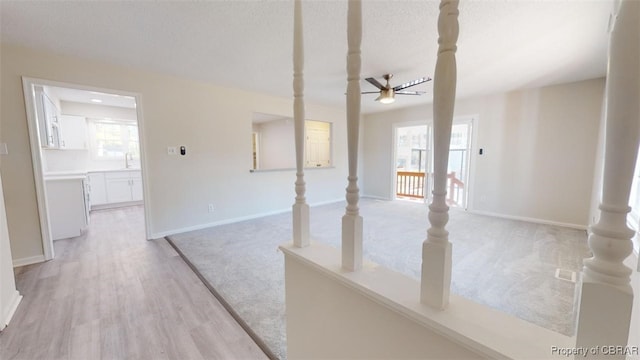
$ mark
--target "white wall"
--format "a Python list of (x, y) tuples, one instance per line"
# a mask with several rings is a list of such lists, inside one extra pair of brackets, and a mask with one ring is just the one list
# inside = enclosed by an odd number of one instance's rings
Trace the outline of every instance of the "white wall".
[(293, 119), (281, 119), (262, 123), (256, 126), (259, 133), (259, 169), (265, 170), (268, 169), (291, 169), (296, 167), (295, 158), (295, 143)]
[[(581, 82), (474, 98), (456, 100), (455, 117), (475, 116), (478, 120), (474, 128), (478, 133), (471, 161), (475, 167), (475, 173), (471, 173), (470, 184), (473, 191), (470, 195), (469, 209), (474, 211), (533, 219), (583, 227), (589, 222), (596, 153), (604, 87), (604, 79), (596, 79)], [(426, 121), (432, 118), (432, 105), (426, 105), (364, 116), (364, 145), (363, 192), (368, 195), (390, 199), (393, 179), (393, 169), (392, 128), (394, 123), (413, 121)], [(478, 155), (478, 148), (483, 148), (485, 155)]]
[(317, 243), (305, 248), (296, 248), (291, 244), (281, 245), (285, 258), (287, 342), (288, 359), (310, 358), (325, 359), (453, 359), (492, 358), (531, 359), (564, 358), (551, 353), (551, 347), (573, 347), (576, 340), (452, 294), (447, 310), (434, 309), (419, 302), (420, 286), (419, 281), (365, 260), (362, 271), (349, 272), (341, 268), (341, 251), (325, 244)]
[[(10, 322), (10, 321), (22, 297), (16, 289), (11, 253), (10, 242), (7, 225), (4, 199), (4, 195), (0, 185), (0, 331)], [(0, 184), (2, 184), (1, 175), (0, 177)]]
[[(29, 50), (4, 44), (1, 50), (1, 111), (0, 126), (3, 136), (0, 140), (8, 143), (10, 154), (3, 159), (2, 173), (6, 198), (8, 224), (14, 259), (26, 258), (42, 254), (42, 249), (21, 79), (24, 76), (109, 89), (141, 93), (142, 103), (138, 105), (144, 116), (143, 132), (148, 186), (145, 200), (150, 216), (150, 233), (156, 236), (242, 217), (289, 209), (294, 201), (295, 171), (251, 173), (252, 161), (251, 131), (253, 112), (292, 116), (292, 99), (276, 97), (213, 86), (205, 83), (92, 61)], [(307, 171), (307, 201), (311, 204), (344, 198), (347, 173), (346, 164), (346, 132), (344, 110), (306, 104), (306, 112), (309, 118), (333, 121), (335, 128), (334, 146), (335, 168)], [(187, 148), (187, 156), (167, 156), (167, 146), (182, 146)], [(214, 205), (216, 212), (207, 212), (209, 202)]]
[(482, 354), (477, 354), (408, 318), (390, 309), (327, 277), (287, 255), (285, 259), (287, 332), (287, 358), (292, 359), (375, 359), (478, 359), (483, 358)]

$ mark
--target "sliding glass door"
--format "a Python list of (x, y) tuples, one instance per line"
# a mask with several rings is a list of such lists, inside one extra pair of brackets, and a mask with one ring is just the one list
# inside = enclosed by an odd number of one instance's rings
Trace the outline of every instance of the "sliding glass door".
[[(420, 200), (430, 202), (433, 180), (432, 124), (425, 125), (409, 125), (396, 127), (395, 135), (396, 153), (394, 170), (395, 186), (395, 198), (405, 200)], [(447, 177), (447, 202), (449, 206), (466, 208), (468, 196), (468, 185), (472, 132), (472, 119), (460, 121), (455, 121), (452, 130)]]

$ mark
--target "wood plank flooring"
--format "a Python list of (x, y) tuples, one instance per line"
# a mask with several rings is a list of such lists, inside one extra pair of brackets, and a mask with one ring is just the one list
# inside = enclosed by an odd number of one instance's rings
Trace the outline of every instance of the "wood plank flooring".
[(24, 298), (9, 326), (0, 333), (0, 359), (264, 359), (268, 358), (215, 298), (182, 259), (164, 239), (145, 241), (143, 210), (141, 206), (92, 212), (91, 225), (88, 231), (80, 237), (55, 241), (56, 258), (49, 262), (16, 268), (16, 280), (18, 289)]

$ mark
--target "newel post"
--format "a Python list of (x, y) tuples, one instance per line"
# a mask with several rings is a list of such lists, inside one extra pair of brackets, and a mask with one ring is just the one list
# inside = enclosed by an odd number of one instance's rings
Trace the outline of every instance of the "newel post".
[(362, 268), (363, 220), (359, 213), (358, 201), (359, 197), (359, 190), (357, 184), (357, 168), (360, 110), (361, 103), (360, 86), (362, 26), (361, 0), (348, 0), (348, 27), (347, 31), (348, 39), (347, 70), (347, 129), (348, 151), (348, 185), (346, 189), (346, 196), (347, 204), (345, 214), (342, 219), (342, 267), (353, 272)]
[(301, 0), (294, 0), (294, 27), (293, 58), (294, 70), (293, 79), (294, 101), (294, 127), (296, 159), (296, 179), (295, 186), (296, 196), (294, 205), (292, 207), (293, 221), (293, 238), (294, 246), (299, 247), (304, 247), (308, 246), (310, 242), (309, 229), (309, 207), (306, 201), (305, 193), (304, 168), (304, 154), (305, 120), (304, 95), (304, 82), (303, 71), (304, 59), (303, 36), (302, 11)]
[[(609, 46), (609, 60), (606, 84), (605, 111), (605, 155), (602, 192), (599, 221), (590, 227), (589, 245), (594, 257), (584, 260), (576, 346), (588, 349), (599, 349), (603, 346), (627, 346), (633, 301), (633, 291), (630, 285), (631, 269), (622, 263), (631, 254), (634, 231), (627, 227), (627, 214), (631, 209), (628, 205), (640, 137), (640, 34), (640, 2), (635, 0), (624, 0), (619, 3), (617, 14), (613, 17)], [(606, 356), (610, 359), (625, 359), (625, 354), (616, 352), (615, 356)], [(592, 350), (586, 355), (600, 357), (604, 354)]]
[(456, 44), (458, 36), (458, 0), (442, 0), (440, 4), (440, 11), (438, 21), (439, 44), (434, 79), (433, 119), (434, 159), (434, 182), (433, 199), (430, 205), (428, 218), (431, 225), (427, 232), (427, 239), (423, 242), (422, 257), (421, 290), (421, 302), (439, 309), (443, 309), (447, 307), (449, 300), (452, 260), (452, 245), (448, 240), (448, 232), (445, 228), (449, 218), (448, 212), (449, 208), (446, 202), (447, 191), (446, 187), (450, 141), (454, 107), (457, 75), (455, 54), (457, 48)]

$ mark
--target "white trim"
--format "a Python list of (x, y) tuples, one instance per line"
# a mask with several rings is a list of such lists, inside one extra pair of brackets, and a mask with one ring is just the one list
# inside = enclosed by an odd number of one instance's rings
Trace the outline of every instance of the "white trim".
[(373, 195), (368, 195), (364, 194), (360, 197), (365, 198), (367, 198), (379, 200), (392, 201), (396, 199), (394, 199), (386, 198), (381, 196)]
[(45, 259), (47, 258), (43, 255), (36, 255), (38, 256), (24, 257), (26, 258), (13, 259), (12, 263), (14, 268), (33, 264), (40, 263), (44, 262), (51, 259)]
[(48, 215), (48, 209), (42, 164), (42, 154), (39, 129), (37, 116), (35, 110), (36, 105), (34, 101), (35, 94), (34, 90), (34, 86), (43, 83), (31, 78), (23, 77), (22, 79), (29, 136), (36, 193), (38, 212), (40, 220), (40, 225), (44, 260), (50, 260), (55, 256)]
[(13, 297), (11, 301), (9, 306), (3, 311), (2, 318), (0, 324), (0, 330), (3, 330), (10, 322), (17, 309), (23, 298), (17, 290), (13, 292)]
[(588, 230), (588, 226), (584, 225), (560, 222), (542, 219), (510, 215), (504, 214), (485, 211), (475, 210), (470, 210), (469, 208), (468, 212), (473, 214), (496, 217), (505, 219), (523, 221), (527, 222), (540, 224), (557, 226), (571, 228), (579, 230)]
[(142, 180), (143, 194), (143, 205), (145, 225), (145, 234), (148, 241), (154, 238), (151, 235), (151, 210), (152, 206), (151, 203), (150, 188), (148, 184), (148, 168), (149, 170), (148, 161), (146, 155), (146, 140), (147, 132), (145, 129), (145, 125), (143, 113), (143, 107), (142, 94), (138, 93), (132, 93), (135, 99), (136, 105), (136, 114), (137, 118), (139, 142), (140, 160), (140, 167)]
[[(293, 211), (289, 206), (289, 208), (275, 210), (273, 211), (254, 214), (239, 217), (231, 218), (213, 222), (175, 229), (165, 231), (156, 233), (153, 233), (151, 239), (156, 239), (171, 235), (213, 227), (249, 220), (260, 218), (272, 215), (277, 215)], [(344, 201), (346, 200), (343, 198), (324, 201), (310, 204), (311, 207), (325, 205)]]

